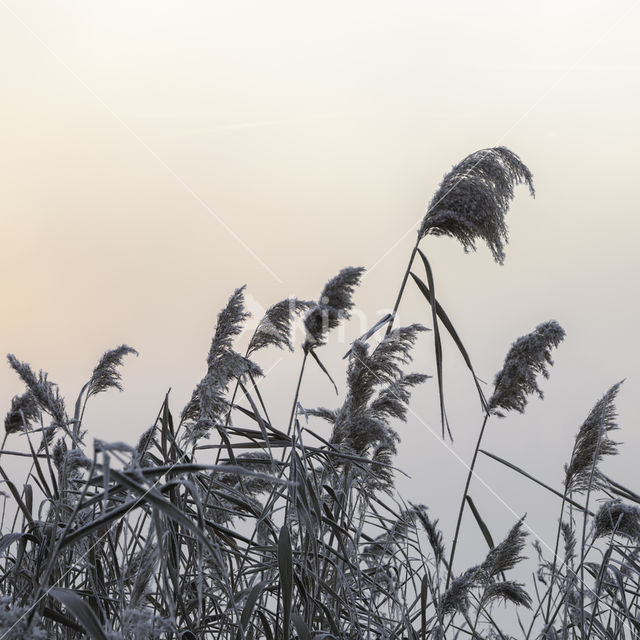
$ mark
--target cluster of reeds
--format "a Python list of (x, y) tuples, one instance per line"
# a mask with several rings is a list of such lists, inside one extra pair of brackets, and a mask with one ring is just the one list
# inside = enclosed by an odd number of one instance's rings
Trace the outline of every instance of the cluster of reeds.
[[(350, 346), (344, 400), (337, 408), (306, 408), (301, 383), (309, 356), (327, 373), (318, 353), (335, 327), (349, 316), (363, 269), (348, 267), (329, 281), (316, 302), (288, 299), (269, 308), (241, 354), (235, 345), (246, 320), (243, 288), (235, 291), (219, 315), (203, 377), (176, 421), (166, 396), (154, 424), (133, 444), (95, 441), (89, 448), (83, 419), (87, 402), (95, 395), (121, 386), (120, 365), (135, 350), (123, 345), (104, 354), (70, 410), (48, 375), (9, 355), (9, 363), (25, 384), (26, 391), (13, 399), (7, 415), (0, 464), (3, 487), (2, 535), (0, 539), (0, 638), (182, 639), (213, 638), (237, 640), (447, 638), (637, 638), (640, 632), (639, 496), (603, 474), (599, 463), (617, 450), (609, 435), (616, 428), (614, 401), (621, 383), (615, 384), (593, 408), (577, 434), (562, 489), (556, 489), (480, 446), (491, 416), (503, 418), (510, 411), (524, 412), (530, 394), (542, 395), (538, 376), (548, 377), (552, 351), (565, 335), (556, 321), (547, 321), (514, 342), (487, 398), (464, 345), (437, 298), (434, 274), (421, 244), (429, 235), (450, 235), (468, 249), (485, 240), (497, 262), (502, 262), (507, 234), (505, 216), (517, 183), (533, 184), (530, 172), (513, 152), (499, 147), (474, 153), (448, 172), (426, 213), (393, 312)], [(406, 420), (412, 390), (430, 376), (408, 371), (413, 347), (425, 328), (418, 324), (394, 328), (394, 320), (410, 275), (431, 308), (435, 376), (444, 436), (449, 428), (444, 400), (442, 333), (450, 334), (478, 386), (481, 426), (461, 497), (454, 537), (448, 542), (424, 504), (406, 504), (393, 488), (398, 421)], [(526, 521), (519, 519), (497, 545), (469, 493), (480, 452), (547, 489), (549, 498), (561, 504), (554, 552), (545, 555), (537, 540), (538, 570), (533, 584), (523, 585), (512, 572), (523, 559), (527, 545)], [(306, 330), (288, 424), (274, 424), (260, 389), (261, 370), (255, 356), (265, 348), (294, 349), (290, 329), (299, 316)], [(457, 567), (455, 553), (467, 508), (482, 531), (488, 547), (473, 567)], [(11, 455), (25, 455), (30, 466), (22, 487), (10, 479), (1, 461)], [(517, 609), (518, 628), (505, 629), (500, 604)], [(26, 454), (6, 448), (15, 438), (25, 442)], [(330, 436), (322, 437), (317, 421), (329, 422)], [(419, 255), (425, 277), (412, 270)], [(595, 510), (596, 497), (608, 499)]]

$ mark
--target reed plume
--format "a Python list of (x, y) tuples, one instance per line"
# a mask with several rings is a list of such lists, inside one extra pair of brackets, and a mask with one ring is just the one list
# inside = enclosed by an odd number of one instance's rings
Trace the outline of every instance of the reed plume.
[(468, 569), (461, 575), (452, 580), (450, 585), (442, 596), (439, 606), (441, 614), (447, 614), (459, 612), (466, 612), (470, 605), (470, 594), (473, 588), (477, 586), (479, 574), (481, 570), (479, 565)]
[(490, 550), (481, 566), (482, 570), (491, 578), (514, 568), (518, 562), (524, 559), (522, 554), (526, 541), (527, 532), (523, 530), (523, 526), (524, 518), (521, 518), (511, 529), (504, 540), (492, 549)]
[(517, 184), (526, 183), (533, 197), (534, 191), (531, 173), (516, 154), (503, 146), (476, 151), (456, 165), (444, 177), (429, 206), (418, 232), (419, 240), (428, 235), (446, 235), (458, 239), (466, 251), (475, 250), (477, 240), (484, 240), (497, 263), (503, 264), (505, 256), (504, 246), (508, 241), (508, 229), (504, 218), (514, 194), (514, 188)]
[(592, 481), (594, 487), (605, 488), (608, 484), (597, 467), (604, 457), (617, 454), (617, 443), (609, 439), (609, 432), (618, 429), (616, 421), (617, 414), (614, 402), (623, 381), (620, 381), (611, 387), (595, 405), (578, 431), (571, 460), (566, 469), (565, 485), (569, 491), (585, 492)]
[(430, 545), (434, 553), (436, 564), (440, 564), (445, 558), (445, 550), (442, 533), (438, 528), (438, 519), (432, 520), (427, 513), (428, 507), (421, 504), (419, 505), (412, 505), (417, 519), (422, 526), (427, 536)]
[(122, 391), (121, 374), (118, 369), (125, 355), (132, 354), (137, 356), (138, 352), (134, 349), (126, 345), (122, 345), (105, 353), (95, 368), (89, 381), (87, 391), (87, 398), (111, 388), (115, 388)]
[[(331, 442), (335, 444), (344, 444), (359, 455), (364, 455), (377, 443), (387, 445), (395, 454), (395, 446), (398, 436), (388, 423), (391, 417), (407, 418), (404, 406), (410, 397), (409, 388), (426, 380), (426, 376), (414, 374), (409, 377), (403, 375), (402, 366), (411, 361), (410, 351), (420, 332), (426, 330), (422, 325), (416, 324), (394, 330), (379, 343), (370, 354), (368, 344), (358, 340), (353, 343), (347, 375), (348, 393), (342, 406), (336, 415)], [(394, 388), (398, 388), (401, 394), (392, 396)]]
[(497, 577), (512, 569), (525, 557), (521, 555), (526, 542), (526, 532), (522, 529), (524, 517), (514, 525), (501, 543), (491, 549), (482, 563), (467, 570), (460, 576), (452, 580), (442, 599), (441, 606), (443, 613), (449, 613), (457, 611), (465, 612), (469, 605), (469, 599), (472, 589), (477, 588), (482, 589), (481, 602), (486, 603), (496, 599), (501, 599), (529, 608), (532, 600), (519, 583), (505, 580), (496, 581)]
[(304, 301), (293, 298), (288, 298), (271, 306), (265, 313), (252, 335), (247, 351), (247, 356), (258, 350), (269, 346), (294, 351), (291, 339), (292, 324), (297, 315), (308, 310), (314, 306), (313, 302)]
[(46, 372), (40, 371), (37, 376), (32, 370), (28, 364), (20, 361), (14, 355), (10, 354), (7, 357), (10, 365), (18, 374), (27, 387), (33, 399), (38, 405), (41, 410), (46, 412), (53, 418), (53, 422), (52, 426), (55, 430), (59, 427), (66, 428), (68, 420), (66, 414), (64, 400), (60, 395), (57, 385), (48, 380), (48, 376)]
[(224, 309), (219, 313), (215, 331), (207, 358), (207, 372), (195, 389), (189, 402), (182, 411), (182, 419), (186, 426), (184, 438), (192, 444), (202, 437), (208, 435), (210, 431), (220, 420), (229, 407), (226, 394), (232, 380), (240, 380), (244, 375), (261, 376), (262, 370), (248, 358), (236, 352), (233, 348), (233, 339), (241, 333), (245, 320), (251, 315), (244, 309), (244, 286), (235, 290)]
[(594, 520), (595, 538), (616, 534), (624, 536), (637, 543), (640, 542), (640, 508), (626, 504), (617, 499), (615, 500), (610, 500), (601, 505)]
[(494, 382), (494, 392), (488, 403), (489, 412), (504, 417), (503, 411), (515, 410), (523, 414), (527, 402), (527, 396), (535, 393), (542, 399), (544, 394), (538, 385), (536, 376), (541, 375), (545, 378), (550, 377), (546, 366), (554, 364), (550, 354), (552, 348), (557, 347), (565, 336), (565, 332), (557, 322), (552, 320), (538, 325), (534, 331), (517, 339), (512, 345), (507, 355), (502, 369), (496, 376)]
[(24, 394), (13, 396), (10, 408), (5, 418), (4, 425), (6, 434), (21, 432), (28, 429), (39, 419), (41, 414), (39, 406), (32, 393), (28, 390)]
[(514, 581), (499, 581), (491, 584), (487, 586), (483, 595), (483, 600), (487, 603), (491, 603), (497, 600), (502, 600), (505, 604), (509, 602), (518, 606), (523, 606), (530, 609), (532, 604), (532, 600), (529, 594), (527, 593), (522, 584)]
[(318, 302), (313, 304), (305, 316), (304, 321), (307, 336), (303, 346), (305, 352), (325, 344), (328, 331), (338, 326), (341, 320), (350, 318), (350, 310), (355, 306), (352, 298), (356, 287), (359, 283), (364, 271), (363, 267), (345, 267), (335, 277), (328, 281), (324, 287)]

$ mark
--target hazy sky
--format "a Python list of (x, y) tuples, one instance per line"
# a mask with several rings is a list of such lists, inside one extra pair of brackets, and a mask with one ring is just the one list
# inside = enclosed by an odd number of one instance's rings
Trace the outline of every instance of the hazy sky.
[[(640, 132), (640, 8), (637, 2), (323, 2), (45, 2), (0, 0), (1, 140), (0, 349), (48, 371), (71, 403), (103, 351), (124, 342), (141, 351), (125, 364), (125, 393), (95, 398), (86, 415), (92, 436), (133, 442), (152, 421), (169, 386), (177, 414), (201, 376), (217, 313), (235, 287), (247, 283), (251, 309), (255, 312), (290, 294), (316, 299), (324, 282), (346, 264), (370, 268), (356, 299), (361, 315), (371, 325), (393, 302), (420, 219), (444, 172), (474, 149), (503, 144), (517, 152), (534, 173), (536, 200), (520, 188), (509, 216), (511, 239), (504, 267), (494, 264), (485, 248), (467, 256), (452, 239), (430, 239), (422, 246), (432, 259), (440, 298), (466, 343), (481, 378), (491, 382), (512, 340), (552, 317), (567, 329), (543, 402), (533, 400), (526, 415), (491, 422), (485, 446), (557, 486), (576, 430), (596, 400), (617, 380), (627, 377), (619, 402), (623, 453), (609, 469), (620, 480), (633, 484), (640, 445), (638, 337), (638, 167)], [(448, 531), (452, 526), (451, 498), (461, 493), (465, 469), (434, 435), (439, 433), (434, 382), (417, 392), (409, 423), (399, 427), (403, 440), (398, 462), (413, 478), (398, 481), (408, 498), (429, 504)], [(544, 536), (555, 527), (556, 503), (486, 458), (477, 470), (505, 504), (477, 485), (472, 493), (498, 538), (515, 518), (508, 505)], [(446, 344), (447, 395), (457, 454), (467, 461), (481, 418), (471, 384), (451, 343)], [(263, 355), (264, 391), (285, 420), (301, 353)], [(302, 390), (303, 405), (338, 404), (323, 376), (311, 369)], [(335, 339), (320, 354), (338, 382), (344, 381), (343, 345)], [(419, 294), (410, 288), (399, 319), (431, 323)], [(1, 415), (22, 387), (7, 365), (0, 367)], [(414, 369), (434, 374), (430, 335), (420, 341)], [(348, 340), (362, 331), (358, 320), (345, 333)]]

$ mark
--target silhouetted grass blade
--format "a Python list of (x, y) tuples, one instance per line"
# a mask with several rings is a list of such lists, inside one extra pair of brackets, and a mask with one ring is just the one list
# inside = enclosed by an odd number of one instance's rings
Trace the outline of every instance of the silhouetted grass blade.
[(310, 353), (323, 372), (324, 372), (331, 382), (335, 391), (338, 395), (338, 389), (336, 384), (323, 363), (321, 361), (315, 352), (315, 350), (310, 350)]
[(470, 495), (466, 495), (466, 500), (482, 533), (484, 538), (488, 545), (490, 549), (494, 548), (495, 544), (488, 528), (475, 505)]
[(293, 565), (290, 535), (286, 524), (284, 524), (280, 531), (278, 541), (278, 565), (279, 569), (282, 601), (283, 613), (283, 640), (289, 640), (289, 635), (290, 620), (293, 586)]
[[(487, 402), (471, 362), (471, 360), (465, 347), (446, 312), (436, 299), (436, 311), (439, 318), (451, 337), (454, 341), (467, 366), (472, 374), (484, 412), (487, 410)], [(422, 280), (411, 271), (412, 277), (429, 303), (431, 304), (431, 294), (430, 290)]]
[(56, 588), (49, 589), (48, 593), (64, 605), (69, 611), (73, 613), (90, 637), (96, 640), (107, 640), (107, 637), (101, 626), (100, 622), (93, 611), (85, 601), (72, 590), (60, 588)]
[(442, 359), (443, 361), (441, 341), (435, 308), (435, 299), (433, 296), (433, 279), (430, 270), (426, 273), (431, 285), (431, 290), (427, 288), (417, 276), (411, 271), (411, 275), (425, 297), (431, 306), (432, 310), (435, 354), (436, 358), (436, 365), (438, 388), (442, 429), (442, 436), (444, 439), (445, 431), (445, 426), (451, 440), (452, 437), (446, 416), (444, 400), (443, 375)]
[[(545, 483), (539, 480), (516, 465), (494, 454), (482, 449), (478, 451), (508, 467), (539, 485), (559, 497), (563, 499), (563, 494)], [(565, 501), (582, 511), (584, 511), (584, 506), (573, 500), (567, 496), (568, 497), (564, 497)], [(590, 510), (589, 515), (594, 515)]]
[(296, 613), (291, 613), (291, 619), (298, 635), (299, 640), (311, 640), (311, 634), (309, 628), (302, 617)]

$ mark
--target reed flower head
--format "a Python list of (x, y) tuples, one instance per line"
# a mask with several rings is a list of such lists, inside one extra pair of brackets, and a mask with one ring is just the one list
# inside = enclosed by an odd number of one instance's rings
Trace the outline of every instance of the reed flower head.
[(571, 460), (566, 469), (565, 484), (569, 490), (581, 492), (586, 491), (591, 483), (596, 487), (605, 488), (607, 483), (600, 473), (598, 466), (604, 456), (617, 454), (617, 444), (608, 437), (609, 432), (617, 429), (616, 419), (617, 414), (614, 402), (623, 380), (611, 387), (595, 405), (578, 431)]
[(218, 314), (216, 326), (207, 358), (207, 365), (210, 367), (214, 366), (218, 361), (227, 357), (230, 352), (233, 352), (233, 339), (242, 332), (244, 322), (250, 317), (249, 313), (245, 311), (244, 304), (244, 291), (246, 287), (242, 286), (235, 290), (224, 309)]
[(233, 293), (224, 309), (219, 313), (215, 331), (207, 358), (207, 372), (194, 391), (189, 402), (182, 412), (182, 419), (187, 426), (184, 437), (188, 442), (193, 443), (208, 434), (230, 406), (225, 395), (232, 380), (241, 378), (246, 375), (258, 376), (263, 374), (258, 366), (249, 359), (233, 350), (233, 338), (241, 333), (243, 323), (249, 316), (244, 307), (244, 287), (240, 287)]
[(27, 391), (21, 395), (17, 395), (12, 398), (11, 406), (5, 418), (4, 424), (6, 433), (14, 433), (23, 431), (29, 428), (33, 422), (37, 421), (40, 417), (40, 410), (37, 402), (30, 391)]
[(483, 571), (490, 579), (515, 567), (517, 563), (524, 559), (522, 554), (526, 541), (527, 532), (523, 530), (523, 526), (524, 518), (521, 518), (511, 529), (504, 540), (492, 549), (490, 550), (481, 566)]
[(477, 240), (484, 240), (497, 263), (502, 264), (505, 256), (504, 247), (508, 240), (508, 230), (504, 219), (514, 195), (514, 185), (527, 183), (532, 197), (534, 193), (531, 173), (518, 156), (505, 147), (496, 147), (478, 151), (468, 156), (445, 175), (429, 206), (418, 232), (420, 240), (427, 235), (447, 235), (460, 241), (466, 251), (475, 250)]
[(550, 354), (552, 348), (558, 346), (565, 336), (565, 332), (556, 321), (548, 321), (537, 326), (534, 331), (517, 339), (512, 345), (507, 355), (502, 369), (496, 376), (494, 382), (494, 392), (488, 402), (489, 412), (499, 416), (504, 416), (503, 411), (515, 410), (523, 413), (527, 403), (527, 396), (536, 393), (541, 399), (544, 395), (538, 385), (536, 377), (539, 374), (546, 378), (550, 377), (546, 367), (553, 364)]
[(426, 330), (421, 324), (396, 329), (380, 341), (371, 353), (366, 341), (356, 340), (352, 346), (347, 374), (348, 391), (342, 406), (336, 411), (321, 409), (302, 410), (301, 413), (320, 417), (333, 424), (331, 443), (334, 447), (345, 448), (351, 454), (363, 457), (371, 457), (371, 472), (378, 475), (368, 480), (368, 486), (373, 489), (389, 489), (391, 485), (391, 469), (389, 465), (396, 450), (398, 435), (389, 422), (394, 418), (406, 420), (406, 406), (409, 401), (411, 388), (425, 381), (429, 377), (419, 374), (405, 374), (402, 369), (411, 359), (410, 352), (420, 332)]
[(498, 600), (502, 600), (505, 604), (509, 602), (518, 606), (522, 606), (531, 609), (532, 600), (528, 593), (524, 589), (522, 584), (514, 581), (500, 581), (488, 585), (483, 595), (484, 601), (488, 603)]
[(151, 448), (154, 446), (158, 447), (158, 442), (156, 438), (157, 426), (153, 425), (144, 431), (140, 437), (136, 446), (135, 455), (135, 459), (141, 467), (149, 466), (153, 466), (153, 456), (149, 453)]
[(624, 536), (636, 542), (640, 542), (640, 510), (638, 507), (626, 504), (618, 500), (609, 500), (603, 504), (599, 509), (594, 520), (595, 534), (595, 538), (616, 534)]
[(419, 505), (412, 505), (417, 519), (421, 524), (426, 533), (437, 564), (444, 560), (445, 556), (445, 550), (442, 533), (438, 528), (438, 519), (432, 520), (428, 517), (427, 510), (429, 508), (421, 504)]
[(273, 305), (268, 309), (256, 328), (248, 346), (247, 355), (268, 346), (272, 346), (293, 351), (293, 346), (291, 342), (291, 330), (294, 319), (298, 314), (307, 310), (314, 306), (314, 303), (293, 298), (288, 298)]
[(410, 352), (420, 332), (426, 330), (422, 325), (416, 324), (394, 330), (379, 343), (370, 354), (368, 344), (359, 340), (353, 343), (347, 375), (348, 392), (343, 405), (336, 416), (332, 440), (333, 444), (345, 444), (359, 455), (364, 455), (376, 444), (384, 444), (394, 453), (398, 436), (388, 423), (392, 417), (406, 418), (406, 404), (410, 398), (409, 388), (424, 381), (426, 376), (412, 374), (407, 376), (403, 374), (402, 367), (411, 361)]
[(66, 426), (67, 422), (64, 401), (60, 395), (57, 385), (49, 381), (46, 372), (40, 371), (37, 376), (27, 363), (21, 362), (13, 355), (9, 354), (7, 357), (10, 365), (18, 374), (27, 387), (33, 398), (37, 403), (40, 409), (48, 413), (53, 417), (53, 429)]
[(304, 324), (307, 336), (302, 348), (307, 351), (325, 344), (328, 331), (337, 327), (342, 319), (348, 319), (350, 315), (350, 310), (354, 307), (353, 294), (364, 272), (364, 268), (348, 267), (343, 269), (325, 285), (318, 302), (313, 304), (312, 308), (308, 311), (304, 319)]
[(469, 597), (471, 590), (477, 587), (482, 588), (485, 598), (509, 600), (515, 604), (530, 607), (531, 599), (518, 583), (508, 581), (496, 582), (496, 577), (513, 568), (524, 558), (521, 554), (524, 548), (527, 533), (522, 529), (524, 518), (521, 518), (511, 529), (504, 540), (499, 544), (490, 550), (482, 564), (473, 567), (452, 581), (441, 602), (442, 613), (448, 613), (459, 611), (465, 611), (469, 605)]
[(122, 345), (106, 352), (105, 352), (93, 372), (87, 388), (87, 398), (111, 388), (115, 388), (122, 391), (121, 379), (122, 378), (118, 368), (122, 363), (124, 356), (130, 354), (139, 355), (136, 350), (126, 345)]
[(478, 577), (481, 572), (481, 566), (477, 566), (469, 568), (461, 575), (452, 580), (450, 586), (443, 595), (440, 602), (440, 610), (442, 614), (446, 614), (460, 612), (466, 612), (470, 604), (470, 595), (471, 591), (477, 584)]

